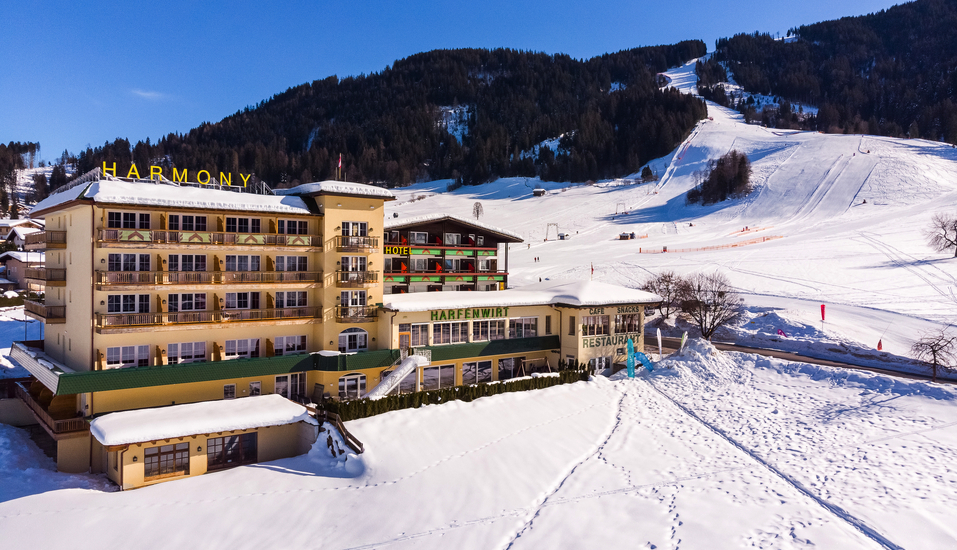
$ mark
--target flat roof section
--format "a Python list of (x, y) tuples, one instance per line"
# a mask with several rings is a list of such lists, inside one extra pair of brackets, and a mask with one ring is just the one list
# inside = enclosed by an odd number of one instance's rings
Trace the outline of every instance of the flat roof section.
[(594, 281), (549, 281), (514, 289), (491, 292), (457, 291), (431, 292), (385, 295), (382, 308), (393, 311), (409, 312), (490, 307), (509, 307), (547, 305), (571, 307), (594, 307), (631, 304), (657, 304), (662, 300), (659, 296), (645, 291)]
[(303, 195), (307, 196), (328, 195), (337, 195), (367, 197), (372, 197), (387, 200), (395, 200), (395, 195), (388, 189), (371, 185), (351, 182), (327, 180), (320, 182), (307, 183), (288, 189), (276, 189), (272, 191), (277, 195)]
[(302, 421), (317, 425), (317, 421), (310, 416), (306, 408), (281, 396), (273, 394), (225, 400), (211, 401), (155, 408), (108, 413), (91, 421), (91, 434), (104, 446), (124, 445), (203, 434), (290, 424)]

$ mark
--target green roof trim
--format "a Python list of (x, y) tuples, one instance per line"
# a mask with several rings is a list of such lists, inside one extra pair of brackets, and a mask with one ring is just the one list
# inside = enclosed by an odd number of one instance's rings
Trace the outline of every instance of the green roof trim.
[(136, 367), (60, 374), (56, 394), (60, 395), (121, 390), (148, 387), (270, 375), (313, 370), (313, 358), (309, 355), (291, 355), (266, 358), (256, 358), (148, 367)]
[(400, 357), (399, 350), (377, 350), (359, 352), (352, 354), (345, 354), (334, 356), (313, 355), (315, 363), (315, 370), (326, 371), (351, 371), (375, 368), (382, 368), (391, 366)]

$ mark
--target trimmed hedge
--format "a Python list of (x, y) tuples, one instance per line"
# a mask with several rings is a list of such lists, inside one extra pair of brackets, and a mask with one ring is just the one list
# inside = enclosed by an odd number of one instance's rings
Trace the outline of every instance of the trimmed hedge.
[(392, 411), (410, 408), (418, 408), (423, 405), (443, 403), (456, 400), (468, 402), (483, 397), (505, 393), (540, 389), (558, 385), (588, 380), (590, 372), (586, 370), (561, 370), (558, 376), (544, 376), (515, 381), (507, 381), (498, 383), (461, 386), (444, 389), (389, 396), (377, 400), (361, 399), (344, 402), (328, 401), (321, 408), (339, 415), (342, 421), (364, 418)]

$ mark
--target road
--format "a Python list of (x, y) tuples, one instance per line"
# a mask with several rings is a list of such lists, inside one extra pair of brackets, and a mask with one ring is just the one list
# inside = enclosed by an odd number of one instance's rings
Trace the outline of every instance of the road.
[[(725, 351), (735, 351), (745, 353), (751, 353), (791, 361), (834, 367), (867, 371), (896, 377), (920, 380), (932, 380), (930, 376), (859, 365), (849, 363), (811, 357), (794, 352), (743, 346), (731, 343), (717, 342), (711, 342), (717, 349)], [(662, 348), (670, 350), (677, 350), (680, 345), (680, 339), (676, 338), (662, 337)], [(651, 343), (656, 341), (656, 334), (646, 334), (646, 352), (657, 352), (657, 347)], [(938, 379), (939, 383), (957, 384), (957, 381), (942, 379)]]

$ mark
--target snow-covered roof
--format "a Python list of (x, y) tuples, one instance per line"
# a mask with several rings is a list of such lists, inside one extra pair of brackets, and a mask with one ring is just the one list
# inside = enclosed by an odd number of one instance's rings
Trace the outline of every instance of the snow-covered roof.
[(395, 195), (389, 190), (384, 188), (365, 184), (350, 182), (326, 180), (326, 181), (302, 184), (290, 189), (278, 189), (273, 191), (278, 195), (311, 195), (326, 194), (360, 196), (382, 198), (387, 200), (391, 200), (395, 199)]
[(388, 310), (407, 312), (484, 307), (506, 307), (548, 305), (563, 305), (577, 307), (592, 307), (625, 304), (647, 304), (660, 302), (661, 298), (655, 294), (635, 289), (594, 281), (549, 281), (515, 289), (482, 292), (466, 291), (450, 291), (385, 295), (383, 307)]
[(385, 230), (405, 228), (405, 227), (444, 220), (452, 220), (465, 225), (482, 229), (502, 235), (517, 239), (517, 242), (523, 242), (523, 238), (518, 234), (508, 230), (466, 218), (459, 217), (451, 214), (439, 213), (435, 213), (406, 218), (386, 218), (384, 224)]
[(279, 395), (273, 394), (234, 399), (211, 401), (156, 408), (109, 413), (93, 420), (90, 427), (92, 435), (103, 445), (123, 445), (185, 436), (290, 424), (302, 421), (317, 425), (317, 420), (310, 417), (306, 408)]
[(14, 259), (23, 262), (35, 263), (39, 262), (41, 263), (45, 262), (45, 253), (43, 252), (8, 251), (0, 254), (0, 261), (10, 259)]
[(12, 228), (12, 230), (8, 238), (15, 235), (17, 238), (24, 239), (27, 235), (43, 231), (40, 229), (29, 227), (23, 227), (17, 226)]
[(29, 223), (41, 224), (40, 220), (34, 220), (27, 218), (23, 218), (21, 219), (0, 219), (0, 227), (12, 227)]
[(289, 214), (310, 214), (309, 209), (303, 200), (296, 196), (280, 196), (228, 191), (211, 188), (178, 185), (167, 183), (131, 182), (109, 179), (102, 179), (93, 182), (88, 186), (81, 185), (52, 195), (35, 206), (31, 212), (41, 213), (53, 207), (80, 198), (91, 199), (98, 203), (140, 206), (156, 206), (174, 208), (196, 208), (220, 210), (232, 210)]

